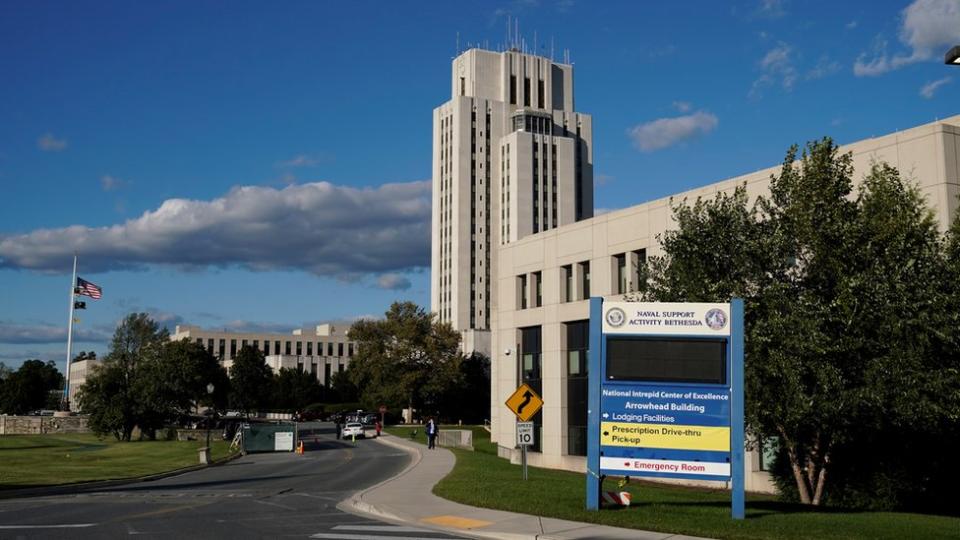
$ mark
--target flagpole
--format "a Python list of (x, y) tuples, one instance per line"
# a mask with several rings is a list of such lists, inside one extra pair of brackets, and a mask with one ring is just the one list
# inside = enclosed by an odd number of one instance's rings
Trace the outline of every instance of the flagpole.
[(62, 400), (62, 404), (66, 405), (66, 410), (70, 410), (71, 406), (69, 400), (70, 368), (72, 352), (72, 333), (74, 321), (75, 297), (77, 279), (77, 254), (75, 253), (74, 257), (72, 278), (70, 287), (69, 302), (69, 310), (68, 333), (66, 364), (66, 373)]

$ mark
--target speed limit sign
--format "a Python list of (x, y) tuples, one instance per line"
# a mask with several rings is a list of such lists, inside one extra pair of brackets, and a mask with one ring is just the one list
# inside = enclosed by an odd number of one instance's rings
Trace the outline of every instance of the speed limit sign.
[(534, 422), (517, 422), (517, 444), (521, 446), (530, 446), (534, 445)]

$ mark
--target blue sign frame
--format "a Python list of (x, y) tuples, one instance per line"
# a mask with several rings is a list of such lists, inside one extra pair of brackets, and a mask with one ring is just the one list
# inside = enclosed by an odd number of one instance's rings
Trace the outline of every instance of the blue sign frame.
[[(587, 510), (599, 510), (601, 480), (607, 474), (709, 480), (731, 480), (731, 514), (734, 519), (743, 519), (745, 515), (744, 486), (745, 441), (744, 437), (743, 344), (743, 299), (733, 299), (730, 304), (730, 331), (722, 338), (726, 344), (726, 384), (620, 381), (608, 384), (606, 375), (608, 334), (603, 331), (603, 298), (593, 297), (590, 301), (590, 332), (586, 494)], [(693, 428), (707, 443), (696, 448), (656, 447), (632, 448), (641, 437), (670, 437), (669, 433), (679, 433)], [(695, 333), (687, 335), (674, 331), (662, 334), (646, 332), (642, 334), (618, 333), (618, 337), (630, 338), (635, 336), (664, 339), (718, 339)], [(635, 472), (601, 467), (601, 457), (607, 458), (607, 463), (617, 460), (642, 469)], [(622, 434), (601, 433), (602, 421), (621, 428)], [(729, 428), (729, 445), (724, 433)], [(643, 325), (647, 320), (631, 321)], [(651, 420), (651, 425), (637, 422)], [(707, 474), (697, 474), (701, 467)], [(729, 470), (724, 466), (729, 459)], [(609, 444), (602, 445), (604, 437)]]

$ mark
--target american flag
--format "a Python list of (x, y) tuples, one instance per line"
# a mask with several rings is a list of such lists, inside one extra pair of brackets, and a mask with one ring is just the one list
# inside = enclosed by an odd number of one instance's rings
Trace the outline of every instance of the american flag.
[(79, 277), (77, 277), (77, 283), (76, 292), (77, 294), (89, 296), (94, 299), (100, 299), (102, 295), (102, 289), (98, 286)]

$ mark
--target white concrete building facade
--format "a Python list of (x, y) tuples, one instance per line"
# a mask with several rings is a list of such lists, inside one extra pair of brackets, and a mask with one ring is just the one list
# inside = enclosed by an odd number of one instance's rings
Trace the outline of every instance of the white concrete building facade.
[(497, 248), (528, 236), (593, 216), (592, 128), (590, 116), (574, 111), (573, 66), (513, 50), (500, 52), (472, 49), (452, 60), (451, 99), (433, 111), (433, 193), (431, 308), (441, 320), (462, 331), (464, 351), (488, 353), (493, 291), (492, 271)]
[[(434, 312), (465, 334), (464, 351), (480, 350), (491, 355), (491, 433), (501, 456), (517, 460), (515, 417), (503, 404), (522, 381), (537, 389), (546, 403), (535, 419), (537, 444), (527, 456), (531, 465), (584, 472), (586, 465), (588, 298), (594, 295), (617, 301), (638, 286), (637, 266), (648, 256), (662, 253), (656, 237), (672, 227), (670, 196), (593, 218), (591, 118), (573, 112), (572, 67), (527, 54), (470, 50), (453, 61), (453, 99), (434, 111), (433, 253), (431, 303)], [(919, 188), (935, 214), (940, 229), (945, 232), (954, 217), (960, 193), (960, 115), (914, 128), (841, 146), (841, 152), (852, 152), (857, 181), (878, 161), (890, 163)], [(744, 184), (750, 197), (768, 193), (770, 176), (779, 172), (779, 165), (674, 195), (673, 200), (710, 198)], [(760, 453), (753, 450), (747, 457), (746, 489), (756, 491), (774, 490)], [(525, 81), (527, 74), (550, 73), (544, 82), (549, 100), (539, 95), (539, 74)], [(565, 139), (574, 126), (580, 131)]]
[(323, 324), (311, 329), (306, 328), (293, 330), (290, 334), (266, 333), (244, 333), (202, 329), (195, 326), (178, 325), (170, 340), (186, 339), (201, 345), (219, 359), (228, 372), (235, 357), (243, 346), (251, 346), (264, 353), (266, 363), (276, 372), (281, 368), (295, 368), (313, 374), (324, 386), (330, 386), (332, 376), (346, 369), (356, 350), (356, 344), (347, 338), (349, 327)]

